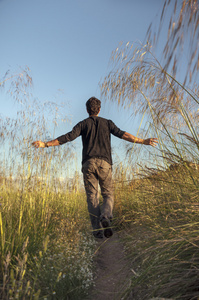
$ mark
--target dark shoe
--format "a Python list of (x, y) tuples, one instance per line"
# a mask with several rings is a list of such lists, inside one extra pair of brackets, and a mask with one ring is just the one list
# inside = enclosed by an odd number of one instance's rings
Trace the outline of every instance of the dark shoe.
[(110, 238), (113, 234), (113, 231), (110, 224), (110, 220), (105, 218), (104, 217), (101, 221), (101, 223), (104, 229), (104, 235), (106, 238)]
[(98, 239), (103, 239), (104, 236), (102, 231), (97, 231), (99, 232), (95, 232), (94, 231), (93, 236)]

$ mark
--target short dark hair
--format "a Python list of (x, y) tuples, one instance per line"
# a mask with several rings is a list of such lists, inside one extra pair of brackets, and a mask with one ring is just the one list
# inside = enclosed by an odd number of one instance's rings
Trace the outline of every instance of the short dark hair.
[(98, 114), (101, 107), (101, 101), (95, 97), (92, 97), (88, 99), (86, 103), (86, 107), (89, 114), (90, 115), (96, 115)]

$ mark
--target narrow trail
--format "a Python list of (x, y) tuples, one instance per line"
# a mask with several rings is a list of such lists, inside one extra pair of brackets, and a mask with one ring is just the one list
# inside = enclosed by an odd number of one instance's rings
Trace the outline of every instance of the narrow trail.
[(102, 241), (98, 242), (98, 246), (95, 254), (94, 261), (95, 270), (94, 268), (95, 278), (94, 280), (95, 284), (89, 295), (88, 300), (122, 300), (122, 294), (127, 287), (129, 286), (132, 274), (131, 270), (131, 266), (130, 262), (125, 255), (124, 247), (121, 242), (117, 233), (113, 233), (115, 234), (109, 239), (104, 238)]

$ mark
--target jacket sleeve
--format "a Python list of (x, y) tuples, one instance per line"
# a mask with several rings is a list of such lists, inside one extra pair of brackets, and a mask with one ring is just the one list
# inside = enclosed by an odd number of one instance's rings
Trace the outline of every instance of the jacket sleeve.
[(123, 138), (122, 137), (125, 132), (125, 131), (120, 130), (110, 119), (109, 121), (110, 133), (119, 138)]
[(58, 140), (60, 145), (64, 144), (65, 143), (70, 142), (77, 138), (77, 137), (81, 135), (82, 131), (81, 129), (82, 125), (81, 127), (81, 122), (78, 123), (78, 124), (73, 127), (72, 131), (69, 132), (63, 135), (58, 137), (57, 140)]

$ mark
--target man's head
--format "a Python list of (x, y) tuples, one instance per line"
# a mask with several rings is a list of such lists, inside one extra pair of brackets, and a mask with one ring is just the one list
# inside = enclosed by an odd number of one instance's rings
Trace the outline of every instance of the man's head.
[(101, 101), (98, 99), (94, 97), (91, 97), (91, 99), (90, 97), (86, 103), (87, 113), (88, 111), (89, 116), (94, 115), (98, 115), (99, 112), (101, 107)]

